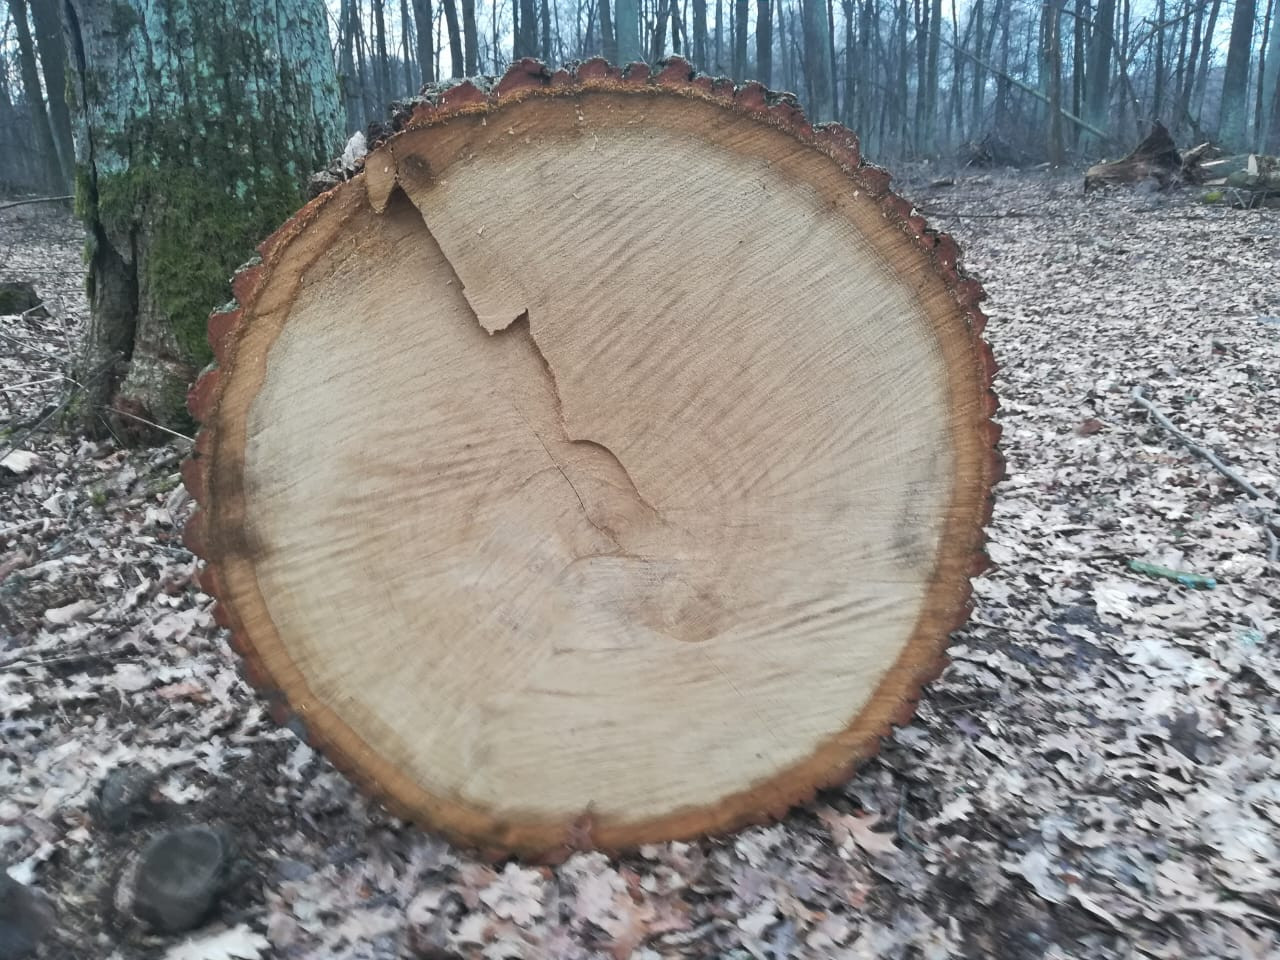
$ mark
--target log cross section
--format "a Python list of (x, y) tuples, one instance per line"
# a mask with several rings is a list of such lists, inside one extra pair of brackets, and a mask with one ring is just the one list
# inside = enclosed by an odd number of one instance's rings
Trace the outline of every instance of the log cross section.
[(186, 479), (203, 507), (187, 533), (250, 677), (288, 721), (390, 808), (472, 846), (551, 860), (581, 846), (610, 850), (729, 829), (783, 813), (869, 756), (941, 667), (948, 632), (963, 621), (999, 465), (979, 287), (958, 270), (953, 242), (927, 229), (840, 127), (811, 128), (789, 100), (697, 77), (679, 61), (652, 76), (592, 62), (567, 75), (523, 62), (487, 92), (466, 83), (419, 105), (367, 159), (364, 173), (313, 202), (262, 246), (262, 262), (236, 278), (237, 306), (210, 319), (218, 365), (193, 388), (192, 407), (204, 424)]

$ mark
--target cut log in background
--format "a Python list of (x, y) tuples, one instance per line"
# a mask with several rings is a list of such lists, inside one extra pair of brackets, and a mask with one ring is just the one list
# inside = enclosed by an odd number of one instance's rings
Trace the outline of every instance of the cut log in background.
[(202, 507), (187, 530), (221, 620), (274, 711), (392, 809), (472, 846), (551, 859), (584, 846), (611, 850), (727, 829), (781, 814), (868, 757), (941, 668), (948, 632), (964, 621), (999, 463), (979, 286), (958, 270), (954, 242), (927, 229), (842, 127), (810, 127), (790, 98), (695, 75), (683, 61), (623, 72), (592, 60), (570, 74), (524, 60), (486, 90), (465, 82), (408, 109), (356, 178), (317, 198), (261, 246), (261, 262), (236, 276), (237, 307), (210, 318), (217, 366), (193, 387), (191, 408), (204, 425), (185, 479)]

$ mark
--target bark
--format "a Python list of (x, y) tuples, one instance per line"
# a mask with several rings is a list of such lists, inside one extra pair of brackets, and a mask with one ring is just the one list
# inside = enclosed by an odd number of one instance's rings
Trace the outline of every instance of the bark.
[(431, 0), (413, 0), (414, 17), (417, 34), (416, 53), (421, 80), (424, 85), (434, 82), (434, 54), (432, 42), (433, 14)]
[(89, 388), (76, 399), (75, 414), (81, 426), (96, 433), (113, 405), (179, 430), (186, 424), (185, 392), (196, 371), (208, 361), (207, 316), (227, 295), (227, 277), (261, 239), (301, 204), (306, 177), (336, 153), (342, 141), (336, 79), (322, 0), (240, 0), (234, 11), (190, 0), (131, 0), (110, 6), (91, 0), (69, 0), (66, 8), (77, 136), (78, 208), (88, 228), (90, 323), (78, 363), (78, 380)]
[(60, 166), (58, 153), (51, 124), (42, 93), (40, 77), (34, 45), (28, 22), (26, 0), (9, 0), (9, 7), (18, 42), (21, 74), (24, 92), (36, 133), (41, 153), (47, 158), (48, 186), (55, 189), (65, 189), (68, 185), (59, 174)]
[(66, 48), (58, 0), (32, 0), (31, 13), (36, 33), (36, 43), (41, 63), (52, 134), (57, 148), (64, 183), (68, 186), (72, 185), (74, 172), (74, 151), (70, 115), (66, 100)]
[(1236, 0), (1223, 81), (1219, 133), (1219, 140), (1228, 147), (1241, 149), (1246, 146), (1248, 121), (1248, 92), (1256, 0)]
[(548, 0), (541, 0), (540, 16), (541, 32), (541, 59), (547, 63), (551, 63), (551, 20)]

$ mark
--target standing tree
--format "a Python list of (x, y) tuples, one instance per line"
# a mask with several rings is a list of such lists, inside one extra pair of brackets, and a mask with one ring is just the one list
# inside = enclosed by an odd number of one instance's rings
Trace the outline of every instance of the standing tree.
[(804, 62), (810, 107), (815, 121), (826, 121), (832, 119), (831, 86), (832, 73), (827, 33), (827, 17), (826, 6), (823, 0), (801, 0), (803, 24), (804, 50)]
[(28, 21), (26, 0), (7, 0), (18, 43), (22, 82), (41, 153), (48, 161), (48, 182), (51, 187), (59, 187), (58, 156), (52, 128), (42, 93), (39, 69), (34, 45)]
[(1223, 80), (1219, 135), (1222, 142), (1233, 149), (1245, 146), (1249, 111), (1248, 92), (1256, 0), (1237, 0), (1233, 19)]
[(70, 186), (74, 173), (74, 155), (72, 131), (66, 97), (66, 58), (62, 24), (58, 4), (52, 0), (36, 0), (31, 6), (31, 16), (36, 30), (36, 43), (42, 67), (50, 123), (64, 182)]
[(102, 429), (104, 406), (171, 427), (185, 422), (186, 387), (210, 357), (204, 324), (210, 309), (226, 297), (228, 276), (272, 225), (299, 203), (307, 176), (335, 153), (341, 142), (337, 86), (322, 0), (170, 0), (161, 6), (136, 0), (104, 4), (95, 0), (68, 0), (66, 10), (76, 117), (78, 207), (88, 229), (90, 322), (79, 364), (79, 378), (85, 389), (76, 416), (86, 430)]
[(638, 23), (639, 17), (637, 0), (616, 0), (615, 7), (616, 16), (615, 21), (617, 62), (625, 64), (641, 59), (643, 55)]
[[(431, 0), (413, 0), (414, 21), (416, 28), (416, 51), (420, 80), (423, 85), (428, 84), (434, 81), (434, 52), (432, 42), (433, 17)], [(344, 50), (344, 70), (347, 55)]]

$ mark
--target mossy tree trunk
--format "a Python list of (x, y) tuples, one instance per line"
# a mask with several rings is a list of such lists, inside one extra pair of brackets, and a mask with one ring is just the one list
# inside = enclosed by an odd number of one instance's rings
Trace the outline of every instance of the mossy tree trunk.
[(306, 178), (338, 150), (342, 141), (336, 77), (329, 49), (323, 0), (68, 0), (66, 12), (75, 112), (78, 208), (88, 228), (88, 288), (92, 315), (77, 368), (84, 390), (75, 407), (79, 426), (96, 433), (123, 416), (143, 417), (174, 429), (187, 424), (184, 400), (187, 386), (211, 357), (205, 335), (207, 314), (228, 296), (228, 278), (262, 238), (302, 202)]

